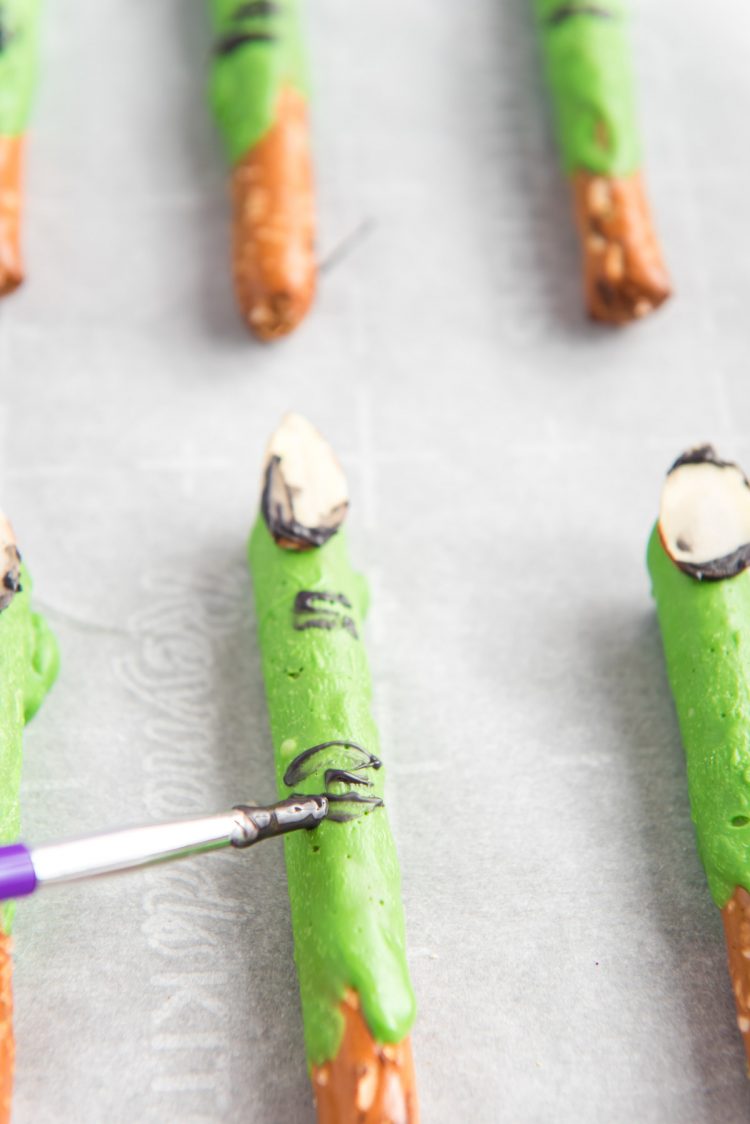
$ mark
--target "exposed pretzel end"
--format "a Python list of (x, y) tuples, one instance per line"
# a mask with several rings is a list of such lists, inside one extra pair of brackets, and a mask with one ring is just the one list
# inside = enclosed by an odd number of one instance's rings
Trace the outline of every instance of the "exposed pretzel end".
[(8, 607), (17, 593), (21, 591), (21, 557), (17, 547), (15, 534), (7, 517), (0, 510), (0, 612)]
[(20, 244), (21, 188), (23, 145), (23, 137), (0, 136), (0, 297), (9, 294), (21, 284), (24, 278)]
[(737, 1012), (737, 1024), (743, 1040), (750, 1075), (750, 895), (745, 889), (738, 887), (721, 912), (724, 926), (727, 948), (730, 974)]
[(670, 283), (653, 227), (640, 172), (628, 177), (610, 177), (579, 171), (573, 177), (576, 216), (583, 249), (584, 282), (588, 311), (593, 320), (619, 325), (643, 318), (661, 305), (671, 294)]
[(414, 1066), (409, 1038), (395, 1044), (379, 1043), (374, 1040), (362, 1014), (358, 996), (353, 990), (348, 990), (341, 1005), (345, 1028), (339, 1051), (334, 1059), (312, 1068), (312, 1078), (319, 1124), (418, 1124), (419, 1117)]
[(315, 289), (314, 226), (314, 197), (306, 101), (295, 91), (286, 87), (279, 96), (275, 121), (270, 130), (236, 166), (232, 174), (233, 228), (233, 262), (236, 297), (243, 317), (254, 334), (263, 341), (271, 341), (290, 333), (305, 316), (313, 300)]
[(12, 961), (12, 941), (9, 935), (0, 932), (0, 1124), (9, 1124), (11, 1117), (11, 1108), (13, 1085), (15, 1053), (15, 1042), (13, 1030)]
[(271, 342), (291, 333), (304, 318), (312, 302), (314, 291), (314, 284), (307, 291), (296, 293), (285, 291), (260, 296), (246, 314), (246, 320), (249, 326), (258, 339), (264, 342)]

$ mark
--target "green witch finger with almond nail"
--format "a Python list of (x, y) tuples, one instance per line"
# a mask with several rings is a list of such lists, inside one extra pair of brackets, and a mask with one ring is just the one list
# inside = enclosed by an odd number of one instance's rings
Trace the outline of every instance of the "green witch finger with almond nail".
[(306, 314), (314, 296), (316, 276), (314, 252), (314, 198), (308, 115), (307, 74), (299, 0), (210, 0), (214, 36), (210, 98), (231, 166), (233, 265), (235, 291), (241, 314), (252, 331), (263, 340), (273, 340), (292, 331)]
[(21, 284), (24, 275), (20, 245), (21, 192), (24, 137), (29, 118), (36, 79), (40, 9), (39, 0), (4, 0), (0, 5), (0, 296), (9, 293)]
[[(13, 532), (6, 518), (0, 512), (0, 844), (15, 841), (19, 835), (20, 817), (19, 800), (24, 726), (38, 710), (57, 673), (59, 660), (56, 642), (44, 620), (30, 608), (31, 584), (28, 572), (21, 561)], [(0, 1124), (8, 1124), (10, 1118), (15, 1048), (13, 1032), (12, 963), (11, 932), (14, 909), (12, 901), (0, 906)]]
[(378, 734), (371, 710), (372, 687), (362, 632), (368, 597), (364, 579), (351, 567), (342, 524), (348, 507), (346, 480), (329, 446), (305, 418), (289, 414), (271, 440), (266, 459), (260, 513), (250, 537), (249, 550), (279, 793), (326, 794), (330, 812), (314, 833), (299, 832), (285, 841), (288, 883), (307, 1052), (320, 1124), (417, 1124), (418, 1110), (409, 1034), (416, 1012), (406, 959), (398, 861), (383, 802), (384, 788)]
[(739, 1027), (750, 1062), (750, 568), (750, 485), (737, 465), (721, 460), (709, 445), (691, 449), (674, 463), (663, 488), (658, 522), (649, 540), (648, 563), (660, 624), (666, 661), (686, 756), (689, 792), (698, 848), (714, 900), (722, 912)]
[(559, 143), (566, 172), (571, 179), (577, 222), (582, 245), (585, 294), (590, 316), (599, 321), (620, 325), (647, 315), (670, 296), (670, 284), (652, 223), (641, 173), (641, 148), (638, 130), (625, 0), (533, 0), (555, 113)]

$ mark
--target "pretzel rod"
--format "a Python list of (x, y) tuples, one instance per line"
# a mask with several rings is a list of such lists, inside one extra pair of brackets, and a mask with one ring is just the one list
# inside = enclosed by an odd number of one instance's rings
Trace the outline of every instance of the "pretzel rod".
[(659, 306), (670, 294), (670, 285), (650, 215), (640, 168), (641, 156), (636, 115), (634, 84), (626, 25), (626, 0), (533, 0), (555, 112), (558, 139), (565, 170), (571, 181), (576, 219), (582, 247), (585, 297), (591, 318), (615, 325), (641, 318)]
[(709, 445), (689, 451), (675, 463), (664, 486), (659, 520), (648, 545), (648, 563), (661, 631), (667, 667), (686, 755), (689, 792), (698, 848), (714, 901), (722, 911), (739, 1026), (750, 1062), (750, 728), (750, 540), (750, 488), (738, 467), (720, 460)]
[[(59, 662), (56, 643), (45, 622), (30, 607), (31, 581), (20, 560), (12, 530), (4, 516), (0, 515), (0, 842), (15, 840), (18, 834), (20, 820), (19, 797), (22, 757), (22, 736), (24, 724), (33, 717), (56, 676)], [(0, 906), (0, 1124), (10, 1121), (14, 1058), (11, 931), (14, 911), (14, 902), (3, 902)]]
[(370, 710), (372, 686), (361, 634), (368, 596), (363, 578), (351, 568), (341, 523), (347, 510), (346, 483), (329, 447), (306, 420), (290, 414), (272, 439), (266, 463), (261, 510), (248, 545), (280, 795), (324, 793), (329, 803), (328, 816), (312, 835), (284, 841), (307, 1052), (320, 1123), (334, 1124), (415, 1124), (418, 1114), (409, 1036), (415, 1009), (405, 956), (405, 938), (397, 858), (386, 815), (378, 733)]
[(253, 332), (262, 340), (271, 340), (289, 333), (298, 325), (312, 302), (315, 286), (313, 186), (307, 104), (307, 79), (299, 0), (256, 0), (247, 4), (233, 0), (209, 0), (215, 33), (210, 98), (232, 167), (233, 263), (235, 290), (241, 314)]
[(24, 135), (28, 123), (36, 79), (40, 0), (5, 0), (0, 9), (0, 296), (8, 294), (20, 285), (24, 277), (20, 243), (21, 202)]

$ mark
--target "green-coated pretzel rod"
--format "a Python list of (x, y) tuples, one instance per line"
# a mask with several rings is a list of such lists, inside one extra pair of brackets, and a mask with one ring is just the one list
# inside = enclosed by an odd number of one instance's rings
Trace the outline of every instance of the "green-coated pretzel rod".
[(36, 80), (40, 10), (40, 0), (4, 0), (0, 6), (0, 296), (10, 293), (22, 282), (24, 274), (20, 246), (20, 232), (22, 176), (24, 137), (29, 118)]
[(627, 24), (628, 0), (533, 0), (548, 81), (552, 96), (562, 160), (571, 183), (583, 255), (585, 295), (589, 314), (598, 321), (620, 324), (642, 317), (660, 305), (670, 294), (670, 283), (652, 224), (641, 173), (641, 152)]
[(739, 1026), (750, 1061), (750, 569), (750, 487), (738, 466), (721, 460), (709, 445), (692, 449), (677, 460), (667, 476), (662, 495), (659, 519), (648, 546), (648, 564), (659, 618), (668, 673), (686, 755), (690, 801), (699, 851), (715, 903), (722, 911)]
[(378, 734), (371, 711), (371, 680), (362, 636), (368, 593), (363, 578), (351, 568), (342, 524), (347, 508), (346, 481), (327, 443), (304, 418), (289, 414), (271, 440), (266, 460), (260, 512), (248, 546), (280, 795), (324, 793), (329, 801), (329, 817), (314, 831), (284, 841), (308, 1062), (320, 1121), (326, 1124), (381, 1124), (385, 1119), (412, 1124), (419, 1118), (409, 1037), (415, 1011), (406, 959), (399, 867), (383, 801), (384, 789)]
[[(56, 675), (59, 661), (56, 643), (44, 620), (30, 609), (31, 584), (28, 573), (21, 562), (12, 530), (4, 516), (0, 514), (0, 843), (15, 841), (19, 833), (20, 820), (19, 797), (21, 773), (23, 727), (39, 708)], [(7, 1124), (10, 1119), (14, 1060), (11, 935), (13, 902), (0, 905), (0, 1124)]]
[(292, 331), (308, 311), (315, 291), (314, 202), (308, 115), (308, 83), (299, 0), (209, 0), (214, 34), (211, 81), (211, 101), (232, 170), (231, 185), (233, 216), (233, 268), (236, 295), (242, 316), (257, 337), (268, 341)]

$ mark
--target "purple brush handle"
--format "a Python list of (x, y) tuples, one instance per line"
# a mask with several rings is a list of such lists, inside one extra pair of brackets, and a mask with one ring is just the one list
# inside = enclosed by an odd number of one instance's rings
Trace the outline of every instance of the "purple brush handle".
[(37, 884), (37, 879), (30, 851), (26, 846), (20, 843), (16, 843), (5, 847), (0, 847), (0, 901), (28, 895), (35, 891)]

